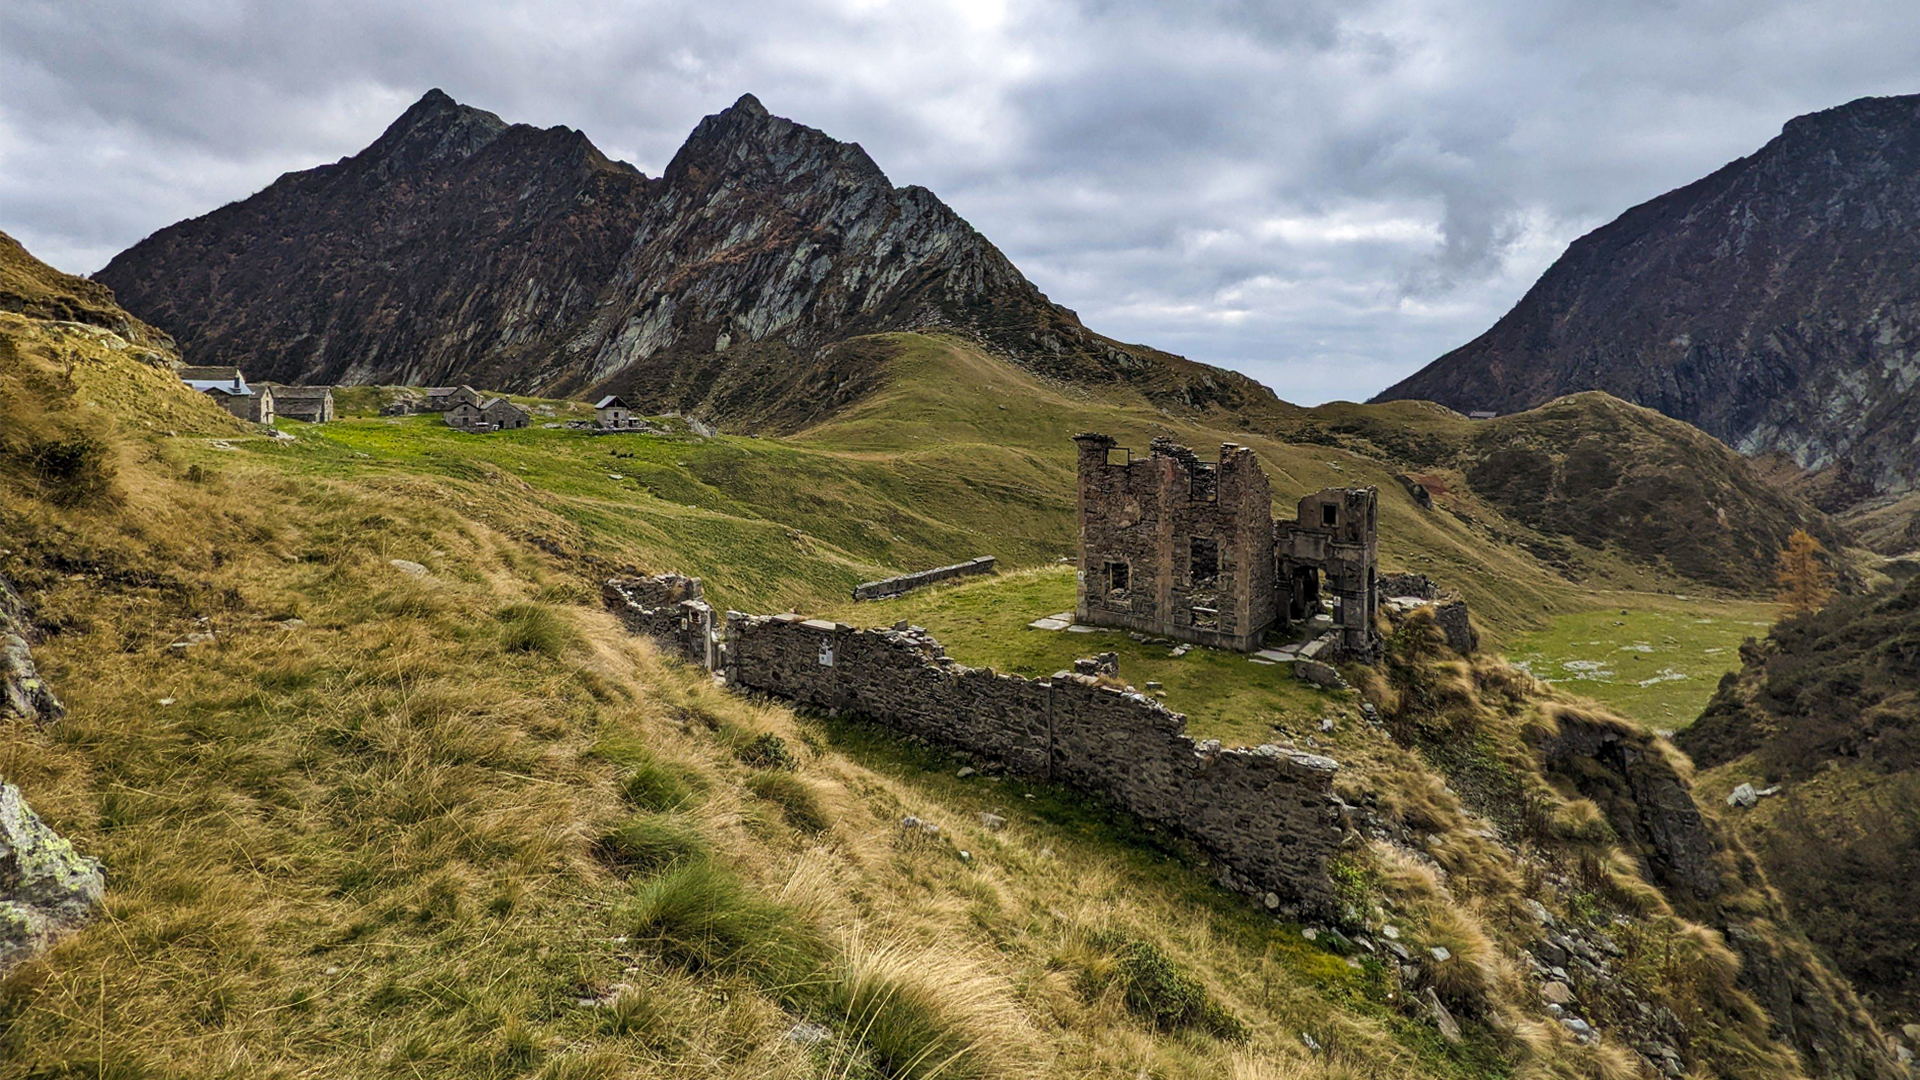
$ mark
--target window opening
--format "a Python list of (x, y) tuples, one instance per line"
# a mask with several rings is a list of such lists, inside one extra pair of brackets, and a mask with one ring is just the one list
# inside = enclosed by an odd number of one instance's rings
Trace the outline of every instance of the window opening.
[(1107, 465), (1126, 466), (1131, 464), (1130, 449), (1122, 447), (1109, 447), (1106, 454), (1106, 461)]
[(1128, 563), (1123, 562), (1110, 562), (1106, 564), (1107, 588), (1110, 593), (1125, 593), (1130, 587), (1130, 575)]
[(1192, 538), (1190, 546), (1190, 581), (1195, 586), (1211, 586), (1217, 582), (1219, 570), (1219, 560), (1218, 541), (1213, 538)]
[(1321, 508), (1322, 512), (1322, 524), (1329, 527), (1337, 525), (1337, 507), (1331, 503), (1323, 503)]

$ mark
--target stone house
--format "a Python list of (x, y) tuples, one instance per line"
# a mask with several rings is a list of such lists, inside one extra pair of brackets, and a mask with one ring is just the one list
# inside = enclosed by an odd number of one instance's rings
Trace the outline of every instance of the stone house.
[(271, 384), (276, 415), (312, 423), (330, 423), (335, 417), (332, 388), (328, 386), (296, 386)]
[(495, 430), (510, 430), (526, 428), (530, 425), (531, 417), (530, 413), (503, 397), (494, 397), (483, 405), (480, 410), (481, 418)]
[(1083, 623), (1124, 628), (1217, 648), (1248, 652), (1260, 650), (1267, 631), (1321, 614), (1322, 585), (1336, 599), (1334, 621), (1349, 655), (1370, 656), (1375, 649), (1377, 492), (1373, 489), (1327, 489), (1300, 500), (1295, 521), (1274, 521), (1270, 484), (1251, 449), (1223, 443), (1217, 463), (1202, 461), (1189, 448), (1155, 438), (1147, 458), (1136, 460), (1109, 435), (1077, 435), (1079, 469), (1080, 575), (1076, 618)]
[(492, 430), (483, 417), (478, 402), (458, 401), (444, 411), (446, 424), (451, 427), (467, 430)]
[(429, 411), (448, 412), (458, 405), (463, 403), (472, 405), (477, 411), (482, 405), (482, 396), (470, 386), (463, 384), (455, 387), (430, 387), (426, 389), (424, 408)]
[(275, 415), (275, 398), (271, 387), (265, 384), (256, 389), (248, 385), (241, 370), (230, 367), (203, 367), (185, 366), (177, 369), (177, 374), (189, 387), (209, 395), (224, 409), (238, 418), (257, 423), (271, 423)]
[(631, 407), (618, 396), (608, 395), (595, 404), (596, 427), (603, 430), (623, 430), (639, 427), (639, 422), (633, 415)]

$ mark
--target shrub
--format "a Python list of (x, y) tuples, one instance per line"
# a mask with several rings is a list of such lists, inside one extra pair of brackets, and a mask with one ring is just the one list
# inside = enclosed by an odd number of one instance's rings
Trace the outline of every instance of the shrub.
[(772, 733), (760, 733), (736, 749), (736, 757), (745, 764), (757, 768), (794, 770), (798, 763), (782, 738)]
[(1207, 1031), (1223, 1039), (1240, 1042), (1251, 1036), (1246, 1024), (1211, 998), (1203, 983), (1150, 941), (1105, 935), (1100, 943), (1118, 953), (1113, 975), (1121, 987), (1126, 1008), (1158, 1031), (1173, 1031), (1192, 1028)]
[(686, 823), (668, 815), (643, 813), (636, 815), (597, 842), (595, 852), (609, 866), (626, 873), (650, 873), (664, 869), (684, 860), (704, 857), (707, 849), (704, 840), (696, 830)]
[(114, 471), (107, 446), (99, 440), (83, 434), (74, 434), (68, 437), (31, 443), (26, 452), (26, 464), (43, 485), (50, 499), (58, 505), (70, 506), (92, 498), (110, 495)]
[(621, 916), (632, 937), (651, 944), (665, 959), (693, 970), (713, 970), (744, 975), (789, 998), (814, 980), (827, 949), (819, 933), (788, 909), (757, 896), (729, 871), (701, 859), (680, 862), (663, 874), (638, 886)]
[(756, 775), (748, 783), (749, 789), (757, 796), (777, 805), (790, 825), (804, 832), (817, 833), (826, 830), (832, 823), (813, 788), (792, 773), (772, 771)]
[(551, 609), (543, 605), (522, 603), (502, 608), (495, 616), (501, 624), (501, 643), (508, 651), (534, 653), (553, 658), (560, 657), (579, 637), (573, 627)]

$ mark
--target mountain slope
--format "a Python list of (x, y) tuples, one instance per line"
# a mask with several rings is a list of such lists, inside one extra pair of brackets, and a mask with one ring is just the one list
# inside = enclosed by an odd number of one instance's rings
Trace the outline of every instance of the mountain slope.
[(1869, 596), (1841, 598), (1816, 615), (1783, 621), (1765, 639), (1742, 648), (1743, 670), (1728, 676), (1701, 717), (1675, 739), (1704, 768), (1703, 787), (1722, 795), (1741, 782), (1781, 791), (1730, 818), (1759, 856), (1800, 921), (1886, 1019), (1900, 1025), (1920, 1022), (1920, 920), (1912, 900), (1920, 881), (1920, 658), (1920, 577)]
[(1685, 187), (1648, 201), (1573, 243), (1512, 310), (1487, 332), (1380, 394), (1375, 400), (1429, 399), (1459, 410), (1518, 411), (1576, 391), (1599, 389), (1694, 424), (1746, 453), (1780, 451), (1807, 469), (1837, 468), (1872, 490), (1906, 490), (1920, 478), (1920, 462), (1909, 451), (1920, 430), (1920, 398), (1911, 393), (1920, 343), (1920, 196), (1920, 96), (1865, 99), (1793, 120), (1763, 148)]
[(769, 114), (751, 95), (701, 122), (658, 180), (603, 157), (580, 132), (513, 125), (430, 91), (368, 149), (336, 164), (286, 176), (254, 197), (160, 231), (116, 257), (99, 275), (132, 310), (173, 331), (197, 359), (284, 381), (436, 383), (466, 380), (509, 389), (572, 393), (615, 389), (642, 405), (794, 427), (822, 418), (875, 385), (877, 358), (831, 347), (870, 331), (945, 326), (967, 331), (1041, 375), (1094, 383), (1128, 382), (1173, 407), (1273, 406), (1273, 394), (1245, 377), (1097, 336), (1044, 296), (988, 241), (924, 187), (895, 188), (859, 146)]
[(1588, 576), (1594, 557), (1606, 552), (1696, 583), (1753, 595), (1770, 595), (1772, 562), (1793, 530), (1804, 527), (1836, 551), (1845, 539), (1815, 507), (1761, 478), (1752, 463), (1688, 425), (1600, 392), (1572, 395), (1526, 411), (1478, 422), (1415, 403), (1376, 406), (1330, 405), (1304, 413), (1282, 437), (1343, 446), (1403, 469), (1408, 483), (1426, 488), (1436, 505), (1578, 579)]

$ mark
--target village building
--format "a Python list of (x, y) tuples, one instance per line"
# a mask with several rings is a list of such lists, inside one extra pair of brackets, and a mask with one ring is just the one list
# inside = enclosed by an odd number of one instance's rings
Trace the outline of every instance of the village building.
[(275, 415), (275, 401), (271, 388), (263, 384), (257, 389), (248, 385), (241, 370), (231, 367), (202, 367), (186, 366), (177, 369), (177, 374), (188, 386), (213, 398), (224, 410), (241, 419), (257, 423), (271, 423)]
[(1251, 449), (1223, 443), (1217, 462), (1203, 461), (1188, 448), (1156, 438), (1147, 457), (1137, 460), (1108, 435), (1078, 435), (1080, 574), (1076, 618), (1082, 623), (1128, 629), (1212, 647), (1247, 652), (1261, 650), (1267, 631), (1324, 615), (1323, 594), (1332, 598), (1331, 622), (1347, 655), (1371, 658), (1378, 646), (1373, 624), (1377, 609), (1377, 491), (1372, 488), (1329, 488), (1300, 499), (1295, 520), (1274, 520), (1269, 482)]
[(429, 411), (448, 412), (460, 404), (471, 404), (477, 411), (483, 404), (481, 395), (470, 386), (464, 384), (454, 387), (430, 387), (425, 390), (424, 408)]
[[(465, 430), (480, 430), (485, 423), (478, 402), (458, 401), (445, 410), (445, 421), (448, 426)], [(492, 430), (489, 425), (486, 430)]]
[(334, 421), (335, 415), (332, 388), (328, 386), (298, 386), (275, 384), (267, 384), (273, 396), (275, 414), (280, 417), (296, 419), (310, 423), (324, 423)]
[(613, 395), (608, 395), (595, 404), (596, 428), (602, 430), (623, 430), (636, 429), (642, 426), (641, 421), (633, 415), (632, 409), (623, 399)]
[(531, 421), (531, 413), (503, 397), (495, 397), (484, 404), (480, 409), (482, 418), (496, 430), (509, 430), (527, 428)]

